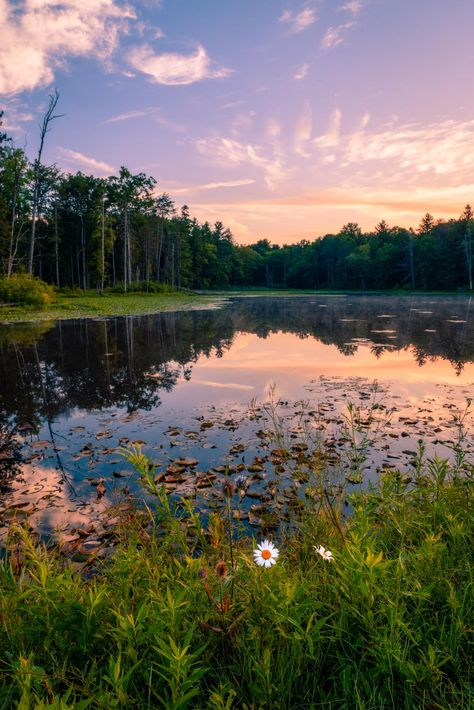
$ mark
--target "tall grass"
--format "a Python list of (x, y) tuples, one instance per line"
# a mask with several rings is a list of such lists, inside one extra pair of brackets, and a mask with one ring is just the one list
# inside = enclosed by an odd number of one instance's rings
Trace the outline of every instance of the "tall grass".
[[(0, 708), (202, 708), (206, 709), (311, 708), (427, 708), (472, 708), (472, 634), (474, 617), (472, 467), (467, 465), (460, 443), (455, 463), (420, 456), (413, 480), (387, 472), (376, 486), (352, 496), (353, 515), (346, 519), (337, 507), (331, 514), (309, 497), (305, 509), (276, 541), (281, 552), (277, 564), (269, 570), (256, 566), (252, 558), (253, 541), (249, 537), (231, 538), (227, 504), (223, 515), (212, 514), (205, 528), (190, 502), (176, 507), (155, 483), (153, 469), (138, 450), (131, 454), (145, 485), (156, 494), (156, 508), (127, 517), (119, 531), (120, 540), (110, 560), (91, 560), (79, 565), (36, 543), (22, 528), (11, 533), (7, 557), (0, 567)], [(314, 550), (320, 543), (331, 550), (335, 561), (327, 562)]]

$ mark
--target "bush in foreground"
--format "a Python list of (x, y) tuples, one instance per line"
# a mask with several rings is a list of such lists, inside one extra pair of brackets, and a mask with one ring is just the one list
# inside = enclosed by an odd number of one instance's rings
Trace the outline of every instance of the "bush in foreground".
[[(277, 563), (269, 569), (254, 564), (252, 539), (242, 536), (230, 548), (225, 519), (212, 514), (206, 530), (190, 505), (178, 518), (162, 491), (154, 517), (138, 512), (124, 523), (115, 552), (109, 562), (75, 565), (33, 543), (25, 532), (19, 531), (9, 559), (0, 569), (0, 707), (39, 708), (247, 708), (374, 708), (472, 708), (472, 625), (474, 606), (472, 565), (473, 547), (472, 473), (458, 478), (445, 461), (428, 462), (411, 485), (393, 473), (382, 478), (377, 487), (353, 497), (354, 515), (345, 522), (322, 508), (317, 515), (312, 503), (275, 542), (280, 551)], [(317, 550), (321, 543), (332, 552), (334, 560), (325, 560)]]
[(39, 279), (26, 274), (16, 274), (8, 278), (4, 278), (0, 279), (0, 303), (42, 307), (47, 305), (54, 300), (54, 292), (52, 287)]

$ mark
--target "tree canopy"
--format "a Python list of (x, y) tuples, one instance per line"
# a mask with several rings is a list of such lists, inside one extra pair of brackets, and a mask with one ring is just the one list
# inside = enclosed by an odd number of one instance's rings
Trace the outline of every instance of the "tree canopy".
[(473, 249), (474, 215), (468, 204), (457, 219), (437, 220), (428, 212), (415, 230), (389, 225), (383, 218), (371, 232), (363, 232), (358, 224), (349, 221), (339, 232), (289, 245), (271, 244), (271, 235), (264, 235), (252, 245), (237, 245), (230, 230), (221, 221), (199, 223), (190, 213), (186, 205), (178, 209), (168, 194), (158, 192), (156, 179), (143, 173), (133, 174), (123, 166), (117, 175), (101, 178), (79, 172), (71, 174), (41, 163), (38, 157), (31, 161), (2, 129), (0, 112), (0, 273), (7, 277), (16, 272), (27, 271), (56, 286), (102, 289), (106, 287), (154, 289), (157, 284), (198, 289), (224, 288), (234, 286), (323, 289), (385, 289), (402, 288), (458, 290), (473, 289)]

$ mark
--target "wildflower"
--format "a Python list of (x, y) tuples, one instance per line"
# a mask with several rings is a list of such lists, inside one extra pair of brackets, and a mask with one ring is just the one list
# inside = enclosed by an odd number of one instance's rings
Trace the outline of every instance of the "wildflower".
[(263, 542), (257, 545), (257, 549), (254, 550), (253, 553), (256, 564), (266, 567), (270, 567), (275, 564), (278, 557), (279, 553), (278, 549), (268, 540), (264, 540)]
[(318, 547), (314, 546), (314, 548), (317, 554), (318, 554), (322, 557), (327, 561), (333, 561), (334, 558), (332, 553), (321, 545)]

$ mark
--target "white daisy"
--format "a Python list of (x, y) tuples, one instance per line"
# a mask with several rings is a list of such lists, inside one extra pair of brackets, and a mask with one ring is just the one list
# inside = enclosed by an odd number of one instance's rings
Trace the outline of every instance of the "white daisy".
[(253, 550), (254, 560), (258, 565), (266, 567), (270, 567), (275, 564), (279, 554), (278, 550), (269, 540), (265, 540), (256, 546), (258, 548)]
[(318, 554), (322, 557), (327, 561), (333, 561), (334, 558), (332, 553), (321, 545), (318, 547), (314, 547), (315, 550), (317, 554)]

